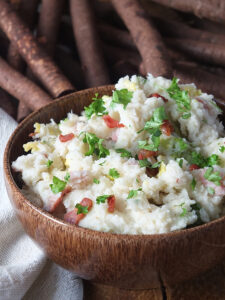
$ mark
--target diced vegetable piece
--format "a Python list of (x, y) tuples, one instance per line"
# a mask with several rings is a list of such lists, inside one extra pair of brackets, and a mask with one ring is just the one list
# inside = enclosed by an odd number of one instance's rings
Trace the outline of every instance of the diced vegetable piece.
[(113, 213), (115, 209), (115, 196), (113, 195), (111, 196), (107, 199), (108, 207), (108, 212)]
[(147, 158), (154, 157), (152, 156), (157, 156), (158, 154), (158, 152), (156, 151), (151, 151), (143, 149), (141, 149), (138, 153), (138, 158), (139, 160), (143, 160)]
[(168, 121), (170, 120), (164, 120), (162, 126), (161, 124), (160, 128), (163, 134), (168, 135), (166, 136), (170, 136), (173, 131), (173, 128), (170, 122)]
[(118, 128), (125, 127), (125, 125), (121, 123), (120, 123), (116, 120), (112, 118), (108, 115), (104, 115), (103, 118), (104, 122), (106, 123), (107, 127), (112, 128)]
[(159, 94), (157, 93), (153, 93), (155, 94), (151, 94), (150, 97), (162, 98), (164, 102), (168, 102), (168, 99), (167, 99)]
[(199, 166), (195, 164), (192, 164), (189, 166), (189, 170), (191, 171), (201, 168)]
[(66, 142), (72, 140), (74, 138), (74, 134), (72, 133), (70, 133), (66, 135), (62, 135), (62, 133), (59, 137), (59, 140), (62, 142)]

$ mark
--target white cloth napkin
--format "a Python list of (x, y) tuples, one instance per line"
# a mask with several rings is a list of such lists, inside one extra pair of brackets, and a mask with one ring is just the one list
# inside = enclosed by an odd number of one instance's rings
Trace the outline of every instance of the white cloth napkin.
[(0, 300), (17, 300), (21, 299), (30, 300), (40, 299), (49, 300), (73, 300), (81, 300), (83, 297), (83, 291), (82, 280), (72, 273), (60, 267), (48, 260), (42, 250), (38, 248), (36, 244), (26, 235), (21, 225), (17, 219), (8, 198), (4, 183), (3, 174), (3, 155), (6, 143), (9, 137), (18, 124), (8, 115), (4, 111), (0, 109), (0, 190), (1, 194), (0, 201)]

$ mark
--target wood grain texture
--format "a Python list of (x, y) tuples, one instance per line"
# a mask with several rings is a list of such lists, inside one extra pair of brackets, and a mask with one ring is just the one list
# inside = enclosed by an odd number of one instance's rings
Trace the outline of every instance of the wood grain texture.
[[(74, 93), (57, 100), (33, 113), (20, 124), (11, 137), (6, 148), (4, 158), (4, 168), (6, 185), (9, 197), (19, 218), (30, 237), (38, 243), (50, 258), (58, 264), (69, 270), (76, 272), (79, 276), (96, 284), (112, 286), (108, 290), (126, 289), (143, 290), (139, 293), (152, 293), (152, 291), (142, 291), (150, 289), (161, 289), (161, 287), (170, 287), (181, 283), (186, 280), (190, 280), (196, 277), (225, 260), (225, 217), (197, 227), (166, 234), (154, 235), (123, 235), (99, 232), (75, 226), (57, 218), (37, 207), (24, 197), (20, 191), (21, 183), (19, 175), (12, 172), (11, 164), (18, 156), (23, 154), (22, 144), (26, 142), (28, 134), (32, 131), (34, 122), (49, 122), (52, 117), (57, 123), (66, 116), (67, 112), (72, 110), (76, 113), (80, 113), (84, 106), (88, 105), (96, 92), (100, 94), (112, 94), (112, 86), (105, 87), (95, 88)], [(138, 292), (135, 291), (137, 299), (144, 299), (137, 296)], [(153, 299), (162, 299), (155, 295)], [(128, 291), (127, 299), (130, 299)], [(174, 289), (171, 294), (175, 293)], [(125, 291), (121, 292), (126, 295)]]

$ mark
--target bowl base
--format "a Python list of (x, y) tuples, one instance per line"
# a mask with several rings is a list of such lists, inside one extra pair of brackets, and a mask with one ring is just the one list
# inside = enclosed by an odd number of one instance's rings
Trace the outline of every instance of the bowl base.
[(160, 289), (136, 290), (132, 290), (116, 288), (116, 287), (99, 284), (94, 283), (89, 281), (83, 280), (84, 286), (84, 300), (137, 300), (156, 299), (160, 299), (162, 298), (162, 294)]

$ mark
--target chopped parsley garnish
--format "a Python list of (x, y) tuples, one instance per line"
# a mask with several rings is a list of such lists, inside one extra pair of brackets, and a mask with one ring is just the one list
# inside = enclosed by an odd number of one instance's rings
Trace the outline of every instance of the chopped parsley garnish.
[(98, 93), (96, 93), (94, 98), (92, 98), (93, 102), (87, 107), (84, 107), (86, 117), (89, 119), (90, 119), (93, 114), (97, 114), (95, 115), (100, 116), (108, 114), (104, 105), (104, 102), (102, 98), (98, 98)]
[(218, 155), (214, 154), (213, 154), (207, 158), (207, 166), (219, 165), (220, 164), (220, 160)]
[(118, 172), (115, 168), (111, 168), (109, 171), (109, 176), (115, 179), (115, 178), (119, 178), (120, 176), (120, 174)]
[(180, 159), (178, 165), (179, 163), (180, 168), (184, 167), (183, 166), (183, 159)]
[(85, 153), (85, 156), (88, 156), (93, 154), (94, 153), (99, 157), (97, 158), (101, 158), (105, 157), (110, 154), (109, 150), (102, 145), (103, 141), (104, 141), (103, 139), (99, 139), (96, 135), (92, 133), (86, 132), (84, 137), (83, 142), (88, 144), (89, 145), (89, 149), (88, 152)]
[(121, 157), (125, 157), (129, 158), (132, 157), (132, 154), (128, 151), (126, 149), (120, 148), (121, 149), (116, 149), (114, 150), (118, 153), (121, 153)]
[(182, 217), (184, 217), (187, 213), (187, 209), (184, 207), (182, 207), (186, 204), (184, 203), (183, 203), (179, 205), (181, 207), (182, 211), (183, 212), (179, 215)]
[(178, 80), (177, 78), (173, 78), (170, 86), (167, 90), (168, 93), (171, 98), (174, 99), (177, 105), (179, 111), (183, 113), (181, 117), (185, 119), (190, 118), (191, 114), (190, 112), (191, 108), (191, 103), (190, 105), (191, 100), (189, 96), (187, 91), (181, 89), (178, 85)]
[(56, 194), (63, 191), (65, 189), (67, 182), (59, 179), (58, 177), (54, 176), (53, 177), (53, 184), (50, 184), (50, 187), (53, 193)]
[(88, 212), (88, 206), (82, 206), (82, 205), (78, 203), (79, 204), (76, 204), (75, 208), (77, 208), (77, 214), (87, 214)]
[(107, 199), (112, 195), (101, 195), (103, 196), (98, 196), (96, 199), (97, 204), (104, 203), (105, 203), (106, 199)]
[(196, 178), (193, 178), (191, 183), (191, 187), (193, 191), (194, 191), (197, 183), (195, 179)]
[(139, 179), (137, 178), (136, 177), (136, 182), (139, 183), (140, 183)]
[(50, 169), (50, 167), (53, 163), (53, 161), (52, 160), (48, 160), (46, 164), (48, 169), (49, 167)]
[(209, 167), (206, 171), (204, 175), (204, 178), (208, 180), (209, 181), (213, 182), (215, 185), (219, 186), (221, 185), (220, 181), (222, 180), (222, 177), (221, 177), (219, 172), (218, 171), (214, 172), (212, 171), (214, 171), (213, 167)]
[(93, 181), (93, 183), (97, 184), (101, 183), (99, 182), (101, 181), (96, 178), (94, 178)]
[(130, 190), (127, 198), (128, 199), (132, 198), (137, 196), (138, 192), (138, 191), (142, 191), (142, 188), (140, 188), (136, 190)]
[(68, 173), (66, 173), (66, 176), (64, 178), (66, 182), (68, 182), (70, 178), (70, 174)]
[(214, 195), (215, 193), (215, 189), (211, 188), (213, 187), (208, 187), (207, 190), (210, 195)]
[(222, 154), (225, 150), (225, 146), (221, 146), (219, 149), (219, 150)]
[(139, 160), (139, 166), (142, 167), (151, 167), (151, 163), (146, 159), (142, 160)]
[(131, 92), (126, 89), (120, 89), (122, 90), (117, 90), (113, 91), (112, 100), (111, 104), (109, 105), (112, 107), (114, 107), (115, 104), (122, 104), (124, 108), (125, 109), (130, 102), (133, 96), (133, 92)]
[(151, 134), (151, 138), (152, 144), (147, 144), (147, 141), (139, 141), (139, 148), (148, 150), (153, 151), (157, 151), (160, 143), (160, 138), (161, 132), (160, 127), (163, 123), (163, 121), (167, 119), (164, 106), (162, 106), (155, 109), (152, 116), (150, 120), (146, 122), (144, 128), (138, 131), (138, 133), (142, 132), (144, 130)]
[(101, 163), (98, 165), (103, 166), (105, 164), (106, 160)]

